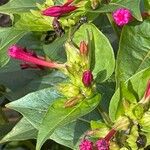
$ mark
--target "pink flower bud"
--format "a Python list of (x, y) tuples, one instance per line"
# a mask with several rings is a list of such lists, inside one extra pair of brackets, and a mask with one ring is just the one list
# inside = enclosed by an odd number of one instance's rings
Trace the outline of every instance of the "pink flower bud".
[(73, 11), (77, 9), (77, 7), (73, 5), (69, 5), (74, 1), (72, 0), (67, 2), (63, 5), (61, 6), (53, 6), (46, 9), (42, 11), (42, 14), (46, 16), (57, 17), (59, 18), (60, 17), (63, 15), (64, 15)]
[(119, 8), (121, 9), (116, 9), (118, 10), (114, 11), (112, 15), (113, 15), (113, 18), (115, 22), (118, 26), (122, 26), (127, 24), (131, 21), (132, 17), (131, 11), (127, 9), (123, 8)]
[(109, 144), (105, 139), (101, 139), (96, 142), (96, 146), (98, 150), (109, 150)]
[(146, 99), (148, 98), (149, 100), (150, 96), (150, 79), (147, 84), (147, 86), (144, 96), (145, 100)]
[(81, 141), (80, 146), (79, 144), (79, 149), (82, 150), (93, 150), (93, 143), (91, 141), (84, 139), (86, 140)]
[(87, 70), (83, 72), (82, 81), (85, 86), (88, 87), (90, 86), (93, 80), (93, 76), (91, 71), (89, 70)]
[[(8, 51), (8, 55), (11, 57), (15, 59), (21, 60), (27, 63), (31, 63), (36, 65), (52, 68), (61, 68), (65, 66), (62, 64), (58, 64), (55, 62), (45, 61), (43, 57), (38, 56), (34, 53), (30, 52), (28, 52), (23, 48), (19, 46), (15, 45), (11, 45), (13, 46), (9, 47)], [(23, 66), (23, 68), (24, 70), (24, 67), (28, 67), (27, 66)]]
[(87, 55), (88, 53), (88, 46), (85, 41), (81, 41), (80, 44), (80, 54)]

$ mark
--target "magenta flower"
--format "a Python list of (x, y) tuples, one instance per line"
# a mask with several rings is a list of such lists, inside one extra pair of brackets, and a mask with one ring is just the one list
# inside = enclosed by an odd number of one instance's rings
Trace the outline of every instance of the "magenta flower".
[(109, 150), (109, 143), (104, 139), (100, 139), (96, 142), (96, 146), (98, 150)]
[(67, 0), (69, 1), (64, 4), (65, 5), (59, 6), (53, 6), (46, 9), (42, 11), (42, 15), (54, 17), (58, 17), (58, 18), (64, 15), (73, 11), (77, 9), (77, 7), (73, 5), (70, 4), (74, 1), (72, 0)]
[(99, 139), (96, 143), (96, 146), (98, 150), (109, 150), (109, 143), (110, 141), (116, 133), (117, 131), (115, 129), (111, 129), (107, 135), (106, 134), (105, 138), (103, 138)]
[(80, 146), (79, 144), (79, 149), (82, 150), (93, 150), (93, 143), (89, 140), (85, 139), (82, 141), (81, 142)]
[(148, 98), (149, 100), (150, 96), (150, 79), (147, 84), (147, 86), (144, 96), (145, 100), (146, 99)]
[(91, 71), (89, 70), (87, 70), (83, 72), (82, 79), (83, 84), (87, 87), (89, 87), (91, 84), (93, 80), (93, 76)]
[[(32, 68), (36, 66), (33, 66), (36, 65), (41, 67), (44, 66), (42, 67), (54, 68), (58, 68), (56, 69), (61, 68), (65, 66), (62, 64), (57, 64), (56, 62), (46, 61), (45, 62), (44, 58), (36, 55), (34, 54), (36, 53), (28, 52), (23, 48), (19, 46), (15, 45), (13, 45), (9, 48), (8, 53), (8, 55), (13, 58), (16, 59), (21, 60), (25, 62), (26, 62), (26, 63), (21, 65), (23, 69), (27, 69), (25, 68), (30, 67)], [(35, 64), (33, 65), (27, 65), (27, 63), (28, 63)]]
[(131, 21), (132, 17), (131, 11), (127, 9), (123, 8), (119, 8), (121, 9), (117, 9), (115, 12), (114, 11), (112, 15), (115, 23), (119, 26), (122, 26), (127, 24)]

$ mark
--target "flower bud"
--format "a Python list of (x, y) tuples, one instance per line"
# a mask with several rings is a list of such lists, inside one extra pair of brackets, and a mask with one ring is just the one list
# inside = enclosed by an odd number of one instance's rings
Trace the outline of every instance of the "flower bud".
[(67, 2), (63, 5), (59, 6), (57, 5), (58, 6), (53, 6), (46, 9), (42, 11), (42, 14), (46, 16), (57, 17), (59, 18), (60, 17), (77, 9), (77, 7), (73, 5), (70, 4), (74, 1), (72, 0)]
[(99, 0), (91, 0), (91, 7), (94, 9), (96, 9), (98, 6), (100, 2)]
[(88, 46), (85, 41), (81, 41), (80, 44), (80, 54), (83, 55), (87, 55), (88, 53)]
[(150, 99), (150, 79), (147, 84), (147, 86), (144, 96), (145, 99)]
[(79, 146), (79, 149), (82, 150), (93, 150), (93, 143), (89, 140), (86, 139), (82, 141), (81, 142)]
[(82, 81), (84, 85), (84, 86), (88, 87), (92, 84), (93, 78), (92, 72), (90, 70), (86, 70), (85, 72), (84, 70), (82, 77)]
[(114, 126), (113, 125), (114, 129), (119, 130), (127, 130), (130, 124), (130, 121), (128, 117), (122, 116), (118, 118)]

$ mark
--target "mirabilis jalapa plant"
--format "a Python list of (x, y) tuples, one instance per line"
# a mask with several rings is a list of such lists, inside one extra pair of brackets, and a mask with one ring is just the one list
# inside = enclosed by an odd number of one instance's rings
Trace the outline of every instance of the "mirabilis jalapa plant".
[[(62, 1), (61, 5), (58, 1), (47, 0), (45, 1), (40, 0), (36, 2), (33, 1), (29, 10), (22, 10), (18, 8), (22, 7), (14, 0), (0, 7), (0, 11), (11, 15), (14, 22), (13, 27), (8, 30), (9, 31), (6, 40), (13, 40), (6, 46), (7, 48), (3, 50), (6, 58), (1, 60), (0, 56), (0, 63), (5, 62), (1, 66), (5, 65), (8, 58), (15, 59), (22, 61), (20, 65), (21, 69), (34, 69), (49, 74), (52, 82), (59, 76), (60, 80), (51, 84), (47, 79), (48, 86), (39, 90), (34, 90), (21, 98), (7, 104), (6, 107), (16, 110), (24, 116), (14, 127), (11, 131), (2, 138), (1, 143), (12, 141), (36, 138), (37, 140), (36, 150), (40, 150), (48, 138), (73, 149), (86, 150), (135, 150), (147, 148), (150, 144), (150, 77), (150, 62), (149, 58), (150, 42), (150, 21), (149, 17), (150, 11), (150, 5), (148, 0), (142, 3), (144, 7), (140, 12), (140, 0), (135, 1), (121, 0), (73, 0)], [(33, 31), (36, 36), (41, 36), (40, 43), (42, 45), (44, 56), (38, 55), (30, 45), (25, 46), (18, 41), (21, 38), (26, 34)], [(107, 16), (106, 26), (100, 25), (102, 31), (108, 29), (112, 26), (115, 32), (114, 40), (110, 39), (111, 43), (103, 33), (93, 23), (97, 24), (100, 18), (106, 19)], [(58, 52), (63, 45), (66, 55), (66, 61), (57, 60), (50, 55), (51, 48), (56, 48)], [(54, 37), (53, 41), (42, 43), (43, 32), (53, 33), (49, 35)], [(116, 70), (115, 67), (115, 58), (113, 49), (111, 45), (114, 42), (119, 43), (119, 49), (116, 58)], [(17, 4), (18, 9), (7, 10), (8, 6)], [(110, 101), (108, 114), (108, 106), (101, 104)], [(32, 3), (26, 0), (22, 2), (26, 5)], [(54, 53), (56, 56), (65, 57), (63, 54)], [(115, 91), (112, 98), (107, 95)], [(114, 84), (110, 91), (110, 83)], [(102, 13), (107, 15), (105, 16), (98, 16)], [(47, 40), (48, 34), (44, 40)], [(3, 35), (6, 31), (2, 31)], [(48, 47), (48, 52), (45, 48)], [(56, 75), (51, 74), (56, 73)]]

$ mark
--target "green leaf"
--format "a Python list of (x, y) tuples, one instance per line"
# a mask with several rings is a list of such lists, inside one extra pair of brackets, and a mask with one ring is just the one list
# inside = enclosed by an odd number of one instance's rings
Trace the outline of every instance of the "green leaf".
[(77, 32), (75, 34), (73, 39), (76, 44), (79, 45), (80, 42), (84, 40), (88, 42), (88, 38), (87, 31), (90, 33), (90, 37), (93, 37), (93, 39), (95, 43), (95, 45), (93, 45), (92, 50), (93, 54), (95, 52), (94, 56), (93, 57), (95, 63), (94, 64), (92, 68), (94, 68), (93, 70), (93, 74), (97, 81), (98, 82), (102, 82), (109, 78), (112, 74), (114, 70), (115, 64), (115, 62), (113, 50), (109, 41), (102, 32), (97, 29), (95, 25), (88, 23), (90, 24), (85, 24), (81, 26)]
[(33, 11), (31, 11), (35, 13), (28, 12), (30, 13), (23, 13), (19, 15), (19, 19), (18, 17), (17, 19), (18, 16), (16, 16), (16, 21), (17, 20), (15, 24), (14, 23), (15, 28), (19, 29), (17, 30), (32, 31), (47, 31), (52, 29), (52, 18), (50, 17), (45, 17), (40, 14), (40, 12), (36, 12)]
[[(135, 95), (137, 101), (139, 101), (144, 95), (144, 94), (147, 84), (148, 81), (150, 76), (150, 68), (143, 70), (134, 75), (126, 81), (126, 86), (129, 87), (128, 89), (131, 93)], [(112, 98), (110, 104), (109, 108), (109, 112), (110, 118), (114, 121), (121, 115), (124, 113), (123, 103), (122, 102), (123, 98), (121, 96), (120, 88), (118, 88)], [(131, 99), (129, 99), (130, 101), (131, 103)], [(121, 91), (123, 92), (125, 91)], [(126, 93), (122, 93), (124, 94)], [(134, 100), (133, 102), (135, 102)]]
[[(48, 138), (54, 131), (57, 128), (66, 124), (67, 124), (72, 121), (86, 114), (94, 109), (98, 104), (100, 100), (100, 95), (96, 95), (91, 98), (87, 99), (85, 99), (81, 102), (75, 106), (71, 108), (64, 108), (64, 99), (61, 99), (53, 103), (54, 104), (50, 106), (46, 114), (43, 119), (43, 121), (39, 129), (38, 135), (37, 142), (36, 150), (40, 150), (41, 147)], [(50, 120), (53, 123), (49, 123)]]
[(149, 67), (150, 61), (150, 31), (150, 20), (145, 20), (141, 23), (128, 25), (124, 27), (122, 32), (119, 46), (119, 50), (117, 58), (116, 78), (116, 79), (118, 83), (117, 83), (119, 86), (120, 81), (125, 81), (131, 77), (131, 76), (148, 67)]
[(7, 54), (8, 47), (13, 44), (14, 44), (26, 34), (26, 31), (20, 31), (16, 29), (12, 28), (0, 28), (0, 67), (4, 66), (9, 60), (9, 58)]
[(45, 44), (43, 45), (43, 49), (46, 55), (52, 60), (64, 62), (66, 60), (66, 56), (65, 52), (64, 47), (63, 47), (66, 41), (67, 37), (67, 35), (65, 35), (57, 39), (51, 43), (49, 44)]
[(35, 139), (37, 135), (37, 131), (26, 118), (22, 118), (9, 133), (0, 141), (0, 143), (3, 143), (11, 141), (20, 141), (30, 139)]
[(45, 89), (31, 93), (21, 98), (20, 99), (10, 103), (6, 105), (6, 106), (19, 112), (24, 116), (25, 116), (26, 119), (37, 129), (42, 122), (43, 117), (47, 110), (49, 106), (51, 106), (54, 101), (59, 98), (60, 98), (60, 94), (55, 90), (51, 88), (46, 88), (48, 89)]
[(13, 13), (27, 12), (31, 9), (36, 9), (37, 7), (36, 8), (36, 3), (41, 3), (45, 0), (10, 0), (9, 2), (2, 6), (0, 6), (0, 12), (7, 13), (11, 13), (15, 14)]
[(131, 10), (132, 14), (137, 20), (142, 21), (142, 19), (140, 11), (140, 0), (135, 0), (137, 1), (133, 0), (112, 0), (109, 4), (105, 4), (99, 5), (101, 6), (97, 9), (96, 10), (88, 9), (87, 12), (96, 13), (106, 13), (115, 11), (117, 9), (122, 8), (126, 8)]
[[(79, 145), (79, 143), (83, 137), (85, 132), (90, 129), (90, 122), (88, 122), (92, 119), (96, 119), (99, 118), (99, 113), (95, 110), (90, 113), (82, 118), (78, 118), (77, 120), (62, 127), (56, 129), (52, 135), (50, 136), (50, 140), (51, 139), (62, 145), (64, 145), (71, 148), (72, 149), (77, 149), (77, 148)], [(23, 117), (9, 133), (0, 141), (0, 143), (3, 143), (11, 141), (18, 141), (30, 139), (36, 139), (37, 137), (37, 129), (35, 129), (29, 121), (24, 117)], [(4, 135), (7, 133), (3, 134)], [(4, 129), (3, 127), (2, 129)]]
[(148, 0), (144, 0), (144, 4), (145, 10), (146, 11), (150, 12), (150, 1)]
[(7, 134), (9, 133), (7, 132), (10, 132), (14, 125), (14, 123), (7, 123), (3, 125), (0, 125), (0, 140)]

